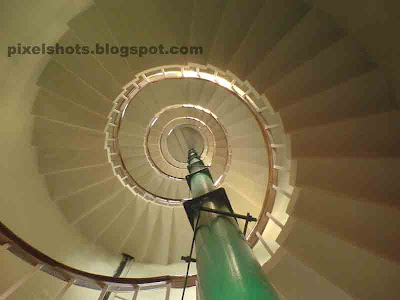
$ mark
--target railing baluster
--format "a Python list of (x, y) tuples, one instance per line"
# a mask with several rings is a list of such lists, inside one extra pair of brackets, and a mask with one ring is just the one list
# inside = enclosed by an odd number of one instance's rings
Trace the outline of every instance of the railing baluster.
[(60, 300), (65, 294), (70, 287), (74, 284), (75, 280), (76, 279), (71, 279), (58, 294), (54, 299), (55, 300)]
[(286, 191), (286, 190), (275, 185), (272, 185), (272, 187), (276, 192), (280, 193), (290, 199), (291, 198), (291, 194)]
[(19, 280), (16, 282), (9, 288), (3, 293), (0, 296), (0, 300), (5, 300), (9, 296), (27, 281), (32, 277), (44, 266), (40, 264), (39, 264), (35, 266), (33, 270), (26, 274)]
[(272, 129), (280, 126), (277, 124), (270, 124), (272, 125), (267, 125), (263, 128), (267, 129), (265, 130)]
[(266, 249), (268, 253), (272, 256), (273, 255), (273, 251), (271, 249), (267, 244), (265, 240), (263, 238), (259, 232), (256, 232), (256, 236), (258, 237), (260, 241)]
[(271, 147), (274, 148), (283, 148), (286, 146), (283, 144), (271, 144)]
[(138, 295), (140, 288), (138, 285), (134, 292), (132, 299), (133, 300), (137, 300)]
[(266, 214), (268, 218), (269, 218), (276, 224), (281, 228), (285, 227), (284, 226), (282, 223), (268, 212)]
[(165, 300), (169, 300), (170, 297), (171, 283), (168, 283), (166, 293)]
[(288, 169), (284, 167), (278, 165), (274, 165), (273, 168), (279, 170), (284, 171), (288, 171)]
[(99, 300), (103, 300), (109, 288), (107, 284), (106, 286), (104, 286), (98, 299)]

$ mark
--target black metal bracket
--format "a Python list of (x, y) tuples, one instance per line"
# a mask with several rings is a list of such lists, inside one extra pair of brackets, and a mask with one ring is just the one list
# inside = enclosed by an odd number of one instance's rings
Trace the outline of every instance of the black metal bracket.
[[(183, 204), (190, 223), (194, 231), (195, 228), (195, 219), (199, 213), (199, 209), (202, 208), (203, 203), (207, 202), (211, 202), (218, 203), (222, 207), (226, 207), (228, 210), (228, 212), (224, 211), (223, 214), (228, 214), (228, 216), (233, 216), (230, 214), (234, 214), (234, 212), (226, 193), (224, 188), (220, 188), (215, 190), (195, 198), (191, 200), (185, 201)], [(217, 213), (217, 211), (213, 212)], [(236, 215), (239, 216), (241, 215)]]
[(196, 262), (197, 260), (189, 256), (181, 256), (181, 260), (182, 260), (188, 263), (191, 262)]
[(201, 173), (205, 174), (210, 177), (213, 182), (212, 176), (209, 170), (209, 168), (208, 166), (200, 165), (204, 168), (197, 171), (186, 176), (185, 177), (186, 180), (190, 190), (191, 190), (191, 178), (195, 175), (199, 173)]

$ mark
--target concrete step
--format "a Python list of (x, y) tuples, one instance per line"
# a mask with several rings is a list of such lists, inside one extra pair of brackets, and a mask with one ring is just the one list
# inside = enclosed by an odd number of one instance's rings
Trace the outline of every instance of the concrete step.
[[(287, 251), (306, 266), (312, 269), (325, 278), (333, 285), (341, 289), (354, 298), (359, 299), (367, 299), (371, 297), (382, 297), (388, 299), (395, 298), (397, 293), (398, 275), (400, 271), (398, 264), (386, 260), (364, 249), (361, 249), (333, 234), (325, 231), (301, 220), (291, 217), (285, 227), (284, 231), (289, 231), (288, 236), (281, 245)], [(383, 275), (385, 280), (377, 280), (376, 276)], [(282, 233), (278, 240), (287, 233)], [(364, 288), (368, 285), (368, 289)]]
[[(301, 18), (310, 10), (310, 5), (300, 1), (287, 0), (283, 1), (269, 1), (265, 2), (256, 15), (253, 23), (240, 45), (228, 67), (234, 74), (243, 80), (247, 78), (251, 71), (258, 68), (263, 59), (272, 49), (276, 49), (277, 43), (289, 32), (293, 30), (297, 23), (302, 21)], [(262, 76), (263, 80), (268, 79), (264, 76)]]
[[(349, 79), (360, 75), (371, 70), (374, 66), (360, 48), (360, 46), (351, 37), (348, 36), (332, 44), (329, 48), (325, 49), (312, 59), (299, 66), (291, 72), (283, 77), (273, 85), (269, 87), (264, 91), (273, 108), (279, 110), (295, 103), (300, 99), (321, 92)], [(321, 75), (316, 78), (315, 75), (316, 71)]]
[(47, 89), (73, 102), (101, 115), (106, 117), (110, 111), (112, 106), (112, 99), (107, 98), (85, 82), (76, 76), (70, 71), (65, 68), (54, 60), (51, 60), (46, 66), (38, 80), (37, 85)]
[[(115, 38), (110, 31), (107, 23), (103, 16), (101, 11), (98, 6), (93, 5), (81, 13), (68, 22), (68, 26), (81, 41), (92, 49), (96, 49), (96, 44), (102, 45), (104, 48), (107, 43), (111, 46), (118, 44)], [(119, 55), (95, 55), (95, 59), (99, 61), (104, 68), (118, 81), (121, 86), (125, 85), (133, 76), (132, 71), (127, 62), (126, 58), (122, 57)]]

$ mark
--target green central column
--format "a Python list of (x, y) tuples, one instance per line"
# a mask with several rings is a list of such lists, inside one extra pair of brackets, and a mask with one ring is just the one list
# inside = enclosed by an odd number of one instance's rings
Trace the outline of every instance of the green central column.
[[(242, 300), (247, 299), (255, 300), (259, 299), (267, 300), (271, 299), (275, 300), (279, 299), (274, 289), (268, 281), (266, 276), (234, 219), (230, 217), (223, 216), (207, 212), (201, 211), (199, 221), (198, 214), (195, 218), (195, 223), (198, 219), (198, 228), (195, 243), (198, 278), (198, 287), (200, 291), (201, 300)], [(193, 198), (199, 197), (216, 189), (211, 177), (205, 172), (200, 172), (193, 175), (190, 179), (190, 184)], [(198, 155), (194, 150), (189, 150), (188, 161), (188, 167), (190, 175), (206, 167)], [(228, 208), (217, 200), (207, 200), (202, 203), (202, 207), (220, 210), (230, 212)]]

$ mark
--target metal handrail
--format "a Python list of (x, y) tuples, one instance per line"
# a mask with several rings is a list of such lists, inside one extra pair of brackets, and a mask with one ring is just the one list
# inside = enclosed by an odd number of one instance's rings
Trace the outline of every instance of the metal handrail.
[[(109, 116), (110, 120), (114, 120), (117, 126), (113, 129), (113, 149), (116, 149), (117, 155), (124, 166), (118, 143), (118, 133), (123, 116), (129, 103), (136, 93), (140, 92), (150, 82), (163, 80), (167, 78), (185, 78), (183, 71), (192, 72), (197, 79), (209, 80), (211, 79), (201, 77), (200, 74), (207, 73), (210, 77), (215, 76), (215, 71), (220, 79), (229, 82), (232, 86), (229, 91), (244, 102), (253, 115), (258, 124), (263, 136), (266, 147), (268, 162), (269, 175), (267, 184), (267, 188), (262, 208), (259, 215), (257, 223), (252, 229), (246, 238), (251, 248), (254, 247), (259, 239), (255, 232), (262, 234), (269, 219), (266, 213), (271, 213), (275, 200), (276, 192), (272, 187), (278, 183), (278, 171), (273, 168), (274, 164), (274, 152), (277, 149), (272, 149), (272, 142), (268, 132), (272, 127), (269, 127), (265, 119), (259, 114), (266, 107), (258, 107), (256, 103), (248, 94), (253, 94), (262, 102), (267, 106), (264, 100), (265, 96), (260, 96), (248, 82), (243, 82), (229, 72), (224, 73), (211, 65), (204, 66), (193, 64), (187, 66), (164, 66), (153, 68), (138, 74), (135, 79), (126, 85), (123, 92), (115, 99), (113, 109)], [(161, 200), (167, 204), (174, 206), (173, 199), (164, 199), (158, 196), (153, 198), (158, 201)], [(125, 176), (128, 176), (131, 182), (134, 182), (138, 190), (147, 191), (136, 182), (129, 173)], [(106, 142), (109, 138), (109, 134), (107, 130), (110, 122), (108, 122), (105, 130), (106, 134)], [(150, 73), (148, 72), (152, 72), (146, 79), (142, 79), (142, 75)], [(172, 76), (174, 72), (181, 73), (178, 77)], [(226, 88), (225, 85), (214, 80), (214, 82)], [(242, 90), (245, 89), (252, 92), (246, 92)], [(117, 107), (122, 109), (114, 111)], [(158, 70), (160, 74), (154, 72)], [(179, 202), (175, 205), (181, 205)]]
[[(117, 278), (90, 273), (67, 266), (53, 259), (30, 245), (19, 237), (0, 221), (0, 245), (3, 250), (7, 250), (27, 263), (38, 268), (40, 265), (40, 270), (67, 283), (86, 288), (103, 291), (106, 286), (108, 292), (132, 292), (139, 289), (141, 290), (159, 288), (170, 285), (173, 288), (182, 288), (185, 280), (185, 276), (173, 276), (169, 275), (156, 277), (134, 278)], [(197, 275), (191, 275), (188, 282), (189, 286), (195, 286)]]

